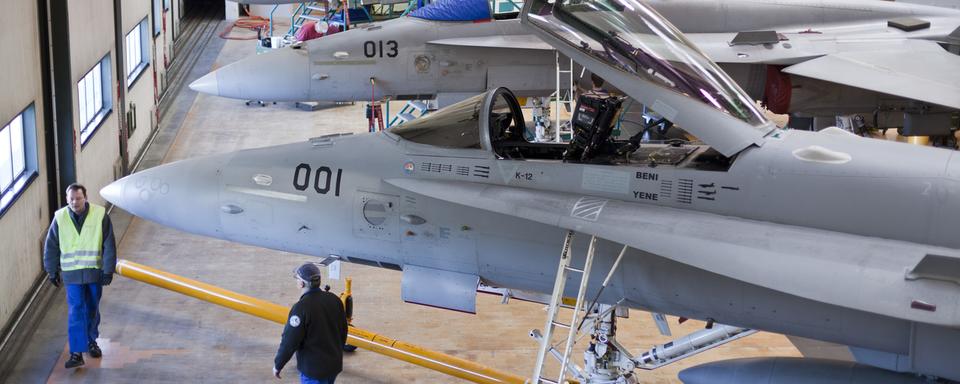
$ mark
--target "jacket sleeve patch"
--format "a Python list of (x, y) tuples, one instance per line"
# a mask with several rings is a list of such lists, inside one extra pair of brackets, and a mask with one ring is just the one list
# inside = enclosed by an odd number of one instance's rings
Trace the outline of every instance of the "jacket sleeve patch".
[(300, 325), (301, 321), (301, 319), (296, 315), (294, 315), (289, 318), (289, 325), (292, 327), (297, 327)]

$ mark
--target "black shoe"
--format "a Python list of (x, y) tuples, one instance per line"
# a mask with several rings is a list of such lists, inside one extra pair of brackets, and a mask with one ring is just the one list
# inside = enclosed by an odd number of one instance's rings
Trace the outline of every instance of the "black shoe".
[(85, 363), (81, 353), (71, 353), (69, 360), (65, 362), (65, 368), (68, 369), (79, 367), (84, 365)]
[(101, 358), (102, 356), (102, 351), (96, 342), (91, 342), (88, 347), (89, 353), (91, 357), (96, 358)]

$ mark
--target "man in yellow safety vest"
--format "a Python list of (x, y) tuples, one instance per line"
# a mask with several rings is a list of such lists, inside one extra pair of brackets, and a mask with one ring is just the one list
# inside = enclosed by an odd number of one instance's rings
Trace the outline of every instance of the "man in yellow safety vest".
[(116, 245), (111, 222), (104, 207), (87, 203), (86, 187), (75, 183), (68, 186), (66, 190), (67, 206), (56, 211), (45, 241), (43, 263), (50, 282), (55, 286), (65, 285), (68, 310), (68, 332), (70, 359), (64, 364), (67, 369), (84, 365), (82, 353), (87, 352), (94, 358), (101, 358), (102, 352), (96, 341), (100, 322), (99, 303), (103, 287), (111, 283), (116, 263)]

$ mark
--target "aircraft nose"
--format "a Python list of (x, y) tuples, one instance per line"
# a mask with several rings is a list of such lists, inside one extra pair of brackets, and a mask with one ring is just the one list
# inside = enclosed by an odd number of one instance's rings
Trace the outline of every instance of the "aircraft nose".
[(309, 55), (306, 49), (281, 48), (267, 53), (246, 58), (220, 68), (191, 83), (189, 87), (195, 91), (234, 99), (268, 101), (310, 101), (310, 87), (311, 81), (309, 73), (310, 65)]
[(219, 88), (217, 76), (217, 72), (216, 71), (209, 73), (191, 83), (189, 86), (190, 89), (197, 92), (202, 93), (214, 95), (219, 95)]
[(225, 155), (211, 156), (185, 160), (159, 166), (129, 175), (106, 186), (99, 192), (106, 200), (136, 216), (192, 233), (214, 236), (220, 231), (219, 206), (220, 174), (229, 157)]

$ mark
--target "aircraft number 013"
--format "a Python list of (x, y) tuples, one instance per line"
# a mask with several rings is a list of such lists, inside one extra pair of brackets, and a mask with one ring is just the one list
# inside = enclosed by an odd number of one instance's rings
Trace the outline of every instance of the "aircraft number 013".
[[(378, 56), (382, 58), (385, 55), (391, 58), (398, 56), (398, 41), (390, 40), (385, 43), (382, 41), (366, 41), (364, 44), (364, 55), (369, 58)], [(385, 51), (385, 44), (387, 49)]]
[(318, 167), (314, 173), (310, 165), (301, 162), (295, 169), (293, 181), (293, 186), (300, 191), (304, 191), (309, 188), (312, 180), (313, 188), (318, 194), (325, 195), (331, 191), (331, 187), (334, 191), (334, 196), (340, 197), (340, 190), (342, 171), (340, 168), (336, 169), (334, 181), (334, 172), (330, 167), (324, 166)]

